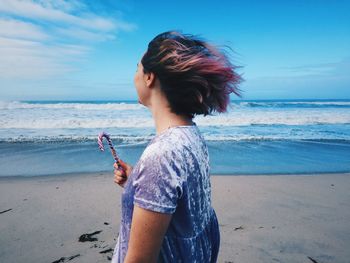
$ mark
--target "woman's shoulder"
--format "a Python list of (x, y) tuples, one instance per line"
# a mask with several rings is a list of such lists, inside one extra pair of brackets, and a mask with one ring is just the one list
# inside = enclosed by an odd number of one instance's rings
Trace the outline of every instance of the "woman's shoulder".
[(183, 151), (196, 141), (195, 137), (197, 137), (197, 127), (185, 126), (181, 126), (179, 127), (173, 127), (158, 135), (150, 142), (142, 154), (141, 159), (145, 160), (151, 158), (173, 158), (179, 155), (182, 155)]
[(157, 140), (153, 140), (145, 149), (142, 155), (141, 156), (141, 160), (145, 161), (146, 160), (153, 160), (159, 158), (163, 159), (172, 155), (177, 152), (177, 146), (170, 141), (164, 138), (157, 138)]

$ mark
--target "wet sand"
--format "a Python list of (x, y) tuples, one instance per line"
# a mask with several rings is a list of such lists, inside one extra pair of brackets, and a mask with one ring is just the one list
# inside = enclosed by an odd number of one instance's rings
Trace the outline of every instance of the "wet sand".
[[(350, 262), (350, 190), (350, 174), (331, 174), (327, 175), (212, 176), (212, 201), (219, 220), (221, 235), (221, 244), (218, 262), (250, 263), (265, 262), (329, 262), (346, 263)], [(96, 173), (94, 174), (66, 175), (24, 178), (0, 178), (0, 262), (108, 262), (115, 244), (119, 229), (121, 188), (113, 183), (112, 174)]]

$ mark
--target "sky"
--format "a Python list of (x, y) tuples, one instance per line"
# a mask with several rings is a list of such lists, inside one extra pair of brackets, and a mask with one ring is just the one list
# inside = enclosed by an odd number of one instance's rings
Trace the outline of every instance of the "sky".
[(198, 35), (213, 44), (232, 48), (231, 59), (234, 65), (240, 66), (239, 72), (245, 80), (241, 87), (243, 99), (350, 99), (350, 1), (328, 1), (324, 0), (292, 1), (205, 1), (162, 1), (126, 0), (122, 1), (104, 0), (99, 1), (59, 0), (0, 0), (0, 100), (136, 100), (137, 96), (133, 84), (133, 78), (137, 64), (147, 47), (148, 42), (159, 33), (170, 30), (179, 30), (185, 33)]

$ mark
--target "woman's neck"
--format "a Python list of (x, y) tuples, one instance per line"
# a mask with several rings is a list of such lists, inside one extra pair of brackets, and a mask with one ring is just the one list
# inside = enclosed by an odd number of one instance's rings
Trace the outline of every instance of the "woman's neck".
[(166, 101), (160, 101), (158, 100), (157, 102), (152, 104), (152, 108), (151, 106), (150, 109), (152, 113), (155, 124), (156, 129), (156, 133), (158, 134), (166, 130), (171, 127), (193, 125), (192, 119), (190, 117), (174, 114), (176, 113), (171, 112), (169, 106), (164, 102)]

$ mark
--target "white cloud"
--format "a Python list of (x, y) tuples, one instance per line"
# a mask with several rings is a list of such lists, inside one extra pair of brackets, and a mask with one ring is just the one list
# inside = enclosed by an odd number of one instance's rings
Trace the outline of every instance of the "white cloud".
[(298, 77), (304, 76), (327, 77), (335, 75), (344, 75), (348, 76), (348, 72), (350, 68), (350, 58), (348, 57), (347, 57), (335, 62), (322, 63), (312, 64), (301, 65), (297, 66), (282, 67), (278, 68), (282, 70), (287, 74), (283, 74), (286, 76), (300, 76)]
[(66, 12), (70, 12), (76, 10), (82, 9), (86, 6), (80, 2), (75, 0), (37, 0), (36, 2), (42, 6), (46, 7), (44, 8), (58, 9)]
[(23, 78), (45, 78), (60, 74), (77, 70), (73, 63), (84, 59), (97, 42), (114, 40), (118, 31), (129, 31), (137, 28), (134, 24), (108, 17), (103, 17), (89, 10), (83, 2), (75, 0), (68, 1), (60, 0), (1, 0), (0, 9), (0, 79)]
[(93, 41), (99, 42), (104, 41), (111, 40), (115, 39), (115, 35), (111, 33), (102, 32), (104, 33), (90, 31), (79, 28), (73, 28), (69, 27), (67, 28), (56, 28), (54, 31), (60, 35), (67, 37), (71, 39), (76, 39), (80, 40)]
[(0, 77), (8, 79), (20, 77), (28, 79), (45, 78), (53, 76), (58, 74), (62, 74), (76, 70), (73, 66), (69, 66), (67, 62), (73, 62), (78, 59), (83, 57), (88, 51), (87, 47), (72, 45), (63, 45), (47, 46), (39, 42), (35, 41), (24, 40), (4, 38), (0, 38), (0, 55), (1, 59), (0, 68)]
[(46, 40), (50, 37), (38, 27), (30, 23), (26, 22), (24, 22), (12, 19), (1, 19), (0, 17), (0, 36), (12, 38), (26, 39), (39, 40)]
[[(117, 23), (110, 19), (103, 18), (91, 13), (84, 13), (79, 16), (68, 13), (67, 9), (54, 9), (55, 6), (46, 4), (45, 6), (42, 2), (36, 2), (27, 0), (23, 1), (17, 0), (2, 0), (0, 7), (0, 12), (11, 15), (19, 16), (23, 18), (38, 19), (54, 22), (58, 22), (66, 24), (79, 26), (87, 28), (94, 30), (100, 30), (107, 31), (116, 29)], [(59, 6), (55, 8), (58, 8), (63, 5)], [(123, 28), (125, 27), (123, 24)]]

